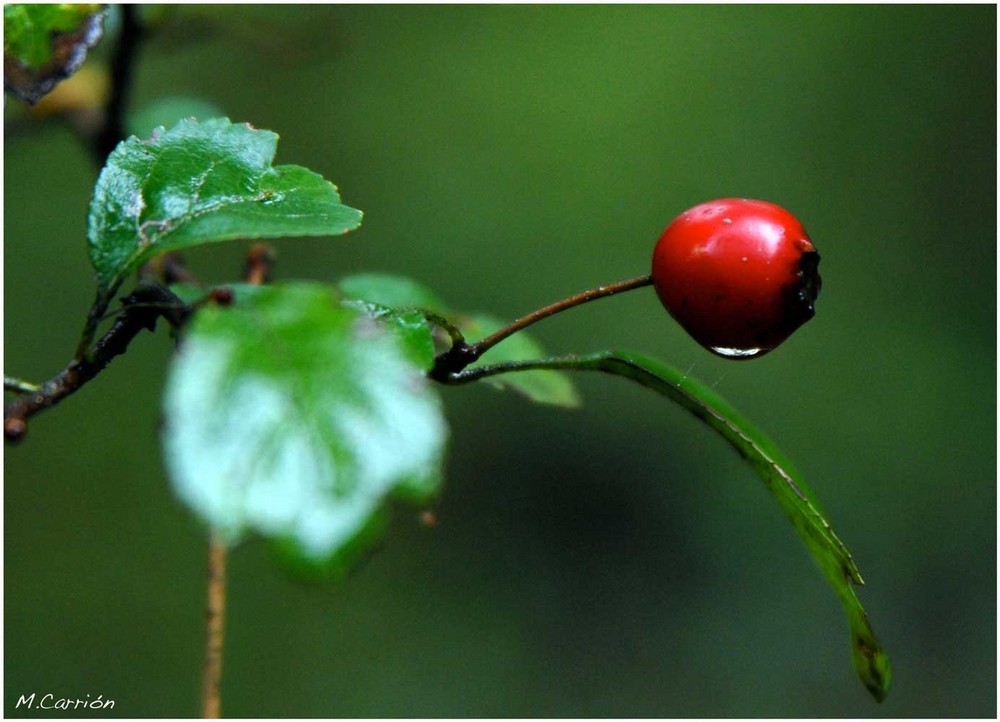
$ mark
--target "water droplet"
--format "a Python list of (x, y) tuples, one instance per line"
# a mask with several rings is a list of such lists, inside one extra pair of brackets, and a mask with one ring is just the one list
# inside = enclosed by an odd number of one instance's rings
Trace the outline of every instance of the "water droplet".
[(759, 348), (750, 348), (746, 349), (719, 347), (710, 347), (711, 351), (723, 357), (735, 359), (749, 359), (763, 354), (766, 350)]

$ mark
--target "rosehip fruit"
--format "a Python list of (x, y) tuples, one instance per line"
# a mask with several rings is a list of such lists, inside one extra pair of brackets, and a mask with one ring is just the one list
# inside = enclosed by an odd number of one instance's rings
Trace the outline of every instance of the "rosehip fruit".
[(700, 204), (682, 213), (665, 229), (654, 250), (651, 276), (656, 292), (666, 309), (694, 339), (714, 353), (732, 359), (756, 358), (775, 348), (814, 315), (814, 304), (821, 287), (818, 265), (820, 257), (800, 222), (787, 210), (765, 201), (745, 199), (721, 199)]

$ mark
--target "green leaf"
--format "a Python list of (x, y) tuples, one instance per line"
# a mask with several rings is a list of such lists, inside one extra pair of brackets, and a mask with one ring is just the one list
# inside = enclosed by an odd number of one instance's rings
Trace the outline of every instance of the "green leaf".
[(31, 66), (39, 67), (49, 62), (54, 55), (53, 43), (58, 40), (58, 35), (75, 31), (103, 10), (102, 4), (5, 4), (4, 9), (4, 48), (5, 56)]
[(380, 273), (364, 273), (346, 277), (340, 280), (337, 285), (345, 296), (392, 308), (421, 308), (446, 315), (450, 312), (446, 304), (432, 291), (418, 282), (406, 277)]
[[(423, 309), (446, 318), (469, 338), (482, 338), (503, 327), (505, 323), (492, 315), (476, 313), (465, 314), (451, 310), (446, 303), (430, 290), (412, 279), (388, 274), (368, 273), (346, 277), (337, 284), (346, 297), (362, 299), (370, 303), (398, 309)], [(515, 390), (535, 402), (565, 407), (579, 407), (580, 399), (568, 375), (550, 372), (530, 372), (502, 378), (486, 378), (487, 383), (497, 388)], [(533, 338), (522, 331), (509, 338), (489, 351), (488, 355), (491, 362), (504, 362), (534, 359), (544, 355), (542, 348)], [(481, 361), (469, 368), (485, 363)]]
[(246, 302), (249, 298), (269, 287), (249, 283), (239, 282), (203, 287), (189, 283), (180, 283), (168, 285), (169, 290), (182, 301), (187, 304), (195, 304), (206, 300), (214, 288), (224, 288), (229, 290), (233, 293), (234, 303)]
[[(550, 371), (529, 371), (514, 375), (488, 376), (482, 380), (496, 388), (513, 390), (536, 402), (571, 408), (580, 407), (581, 400), (571, 380), (566, 374)], [(474, 369), (490, 365), (532, 360), (544, 356), (544, 352), (535, 339), (519, 331), (490, 349), (484, 356), (467, 368)], [(480, 339), (487, 337), (505, 326), (505, 322), (493, 316), (485, 314), (471, 314), (459, 320), (458, 325), (469, 338)]]
[(90, 209), (88, 240), (101, 294), (110, 296), (125, 276), (155, 254), (223, 240), (342, 234), (359, 226), (363, 213), (342, 204), (335, 186), (310, 170), (294, 165), (272, 166), (278, 135), (220, 118), (199, 122), (189, 118), (168, 131), (155, 132), (149, 141), (131, 137), (115, 148), (98, 180)]
[(379, 319), (340, 301), (331, 289), (315, 284), (298, 283), (261, 287), (251, 294), (237, 294), (237, 303), (226, 308), (208, 305), (197, 312), (170, 370), (165, 393), (164, 455), (170, 479), (177, 495), (230, 544), (252, 532), (275, 542), (284, 554), (309, 567), (344, 571), (380, 528), (385, 502), (393, 495), (426, 502), (438, 489), (447, 430), (436, 391), (424, 376), (431, 339), (422, 319), (411, 314)]
[(5, 90), (30, 103), (35, 103), (54, 88), (59, 82), (73, 74), (83, 64), (88, 50), (100, 41), (106, 12), (102, 4), (6, 4), (4, 8), (4, 60)]
[(879, 702), (885, 698), (892, 680), (888, 656), (879, 642), (852, 585), (863, 585), (863, 580), (848, 550), (836, 535), (804, 481), (773, 443), (713, 390), (674, 368), (638, 353), (618, 351), (499, 365), (467, 370), (467, 381), (513, 372), (536, 373), (540, 370), (560, 369), (598, 371), (628, 378), (667, 397), (695, 415), (723, 437), (751, 465), (788, 517), (840, 600), (846, 612), (851, 633), (853, 662), (862, 682)]

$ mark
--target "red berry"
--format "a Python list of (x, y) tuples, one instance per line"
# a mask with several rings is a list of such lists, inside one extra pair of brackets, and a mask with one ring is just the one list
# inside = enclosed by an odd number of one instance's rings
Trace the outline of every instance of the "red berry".
[(668, 311), (694, 339), (717, 355), (737, 359), (751, 359), (771, 351), (814, 315), (814, 303), (822, 286), (818, 271), (819, 255), (799, 221), (785, 209), (764, 201), (744, 199), (719, 199), (695, 206), (681, 214), (665, 230), (654, 249), (651, 277), (659, 298)]

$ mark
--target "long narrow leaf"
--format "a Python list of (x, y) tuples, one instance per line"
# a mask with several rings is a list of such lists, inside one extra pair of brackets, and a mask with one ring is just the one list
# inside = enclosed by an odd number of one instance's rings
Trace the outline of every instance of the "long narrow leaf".
[(617, 351), (490, 366), (467, 370), (459, 376), (458, 381), (470, 381), (507, 372), (547, 369), (598, 371), (628, 378), (669, 398), (699, 418), (722, 436), (756, 471), (792, 523), (844, 606), (852, 636), (852, 657), (861, 681), (880, 703), (887, 694), (891, 679), (888, 655), (879, 642), (852, 585), (864, 585), (863, 580), (849, 552), (834, 532), (804, 481), (773, 443), (713, 390), (674, 368), (639, 353)]

